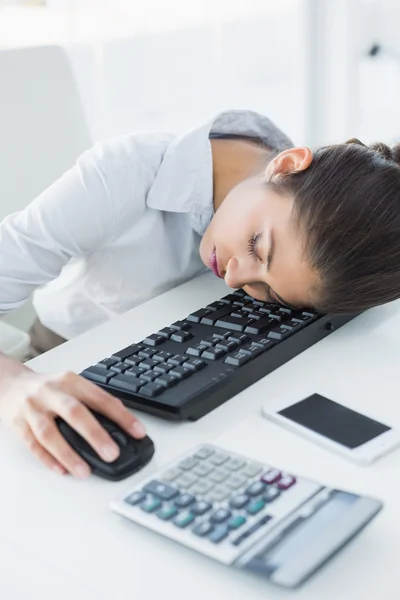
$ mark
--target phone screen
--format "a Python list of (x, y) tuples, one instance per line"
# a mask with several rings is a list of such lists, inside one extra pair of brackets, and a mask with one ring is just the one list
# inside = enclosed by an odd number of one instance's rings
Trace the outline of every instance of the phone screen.
[(357, 448), (392, 428), (345, 407), (318, 394), (314, 394), (278, 412), (282, 416), (338, 443), (350, 449)]

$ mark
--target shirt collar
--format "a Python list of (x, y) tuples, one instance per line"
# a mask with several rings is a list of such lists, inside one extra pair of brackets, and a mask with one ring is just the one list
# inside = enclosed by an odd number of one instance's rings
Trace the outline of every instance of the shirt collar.
[(209, 137), (211, 133), (233, 134), (259, 138), (271, 147), (281, 150), (294, 145), (268, 118), (254, 112), (242, 110), (231, 110), (222, 112), (195, 129), (174, 138), (165, 153), (156, 177), (147, 197), (147, 206), (154, 209), (173, 212), (189, 213), (192, 227), (199, 235), (203, 235), (214, 214), (213, 200), (213, 175), (211, 146)]

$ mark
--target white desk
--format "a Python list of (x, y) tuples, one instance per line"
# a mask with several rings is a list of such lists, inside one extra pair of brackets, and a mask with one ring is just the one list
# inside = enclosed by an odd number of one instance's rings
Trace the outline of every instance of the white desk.
[[(376, 597), (385, 600), (398, 600), (398, 575), (400, 551), (400, 450), (368, 469), (355, 466), (261, 418), (260, 409), (270, 396), (296, 389), (299, 396), (308, 391), (317, 391), (370, 411), (378, 418), (400, 425), (400, 407), (398, 389), (400, 354), (400, 306), (395, 304), (369, 311), (195, 423), (170, 423), (148, 416), (141, 417), (156, 445), (156, 457), (141, 473), (119, 483), (109, 483), (94, 477), (84, 482), (55, 475), (44, 468), (3, 430), (0, 439), (1, 506), (0, 517), (0, 597), (7, 600), (61, 598), (91, 599), (123, 598), (191, 600), (279, 599), (292, 597), (292, 593), (274, 587), (255, 577), (230, 570), (125, 520), (110, 512), (107, 504), (119, 492), (198, 442), (213, 441), (294, 472), (319, 479), (327, 484), (379, 497), (385, 501), (385, 509), (368, 528), (310, 582), (293, 596), (302, 600), (360, 600)], [(163, 295), (31, 362), (37, 371), (73, 369), (78, 372), (86, 366), (166, 325), (226, 293), (225, 284), (208, 274)]]

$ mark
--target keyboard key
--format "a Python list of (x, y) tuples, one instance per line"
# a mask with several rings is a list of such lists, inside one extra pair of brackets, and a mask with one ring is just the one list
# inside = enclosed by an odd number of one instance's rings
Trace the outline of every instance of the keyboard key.
[(166, 339), (165, 337), (159, 334), (153, 334), (143, 339), (143, 343), (148, 345), (151, 346), (157, 346), (163, 343), (165, 343)]
[(262, 481), (257, 481), (249, 486), (245, 491), (245, 492), (248, 496), (253, 497), (259, 495), (264, 491), (265, 491), (266, 486), (265, 485)]
[(286, 490), (293, 486), (296, 482), (296, 478), (290, 475), (284, 475), (280, 480), (277, 485), (278, 489), (282, 490)]
[(243, 298), (247, 295), (245, 293), (242, 289), (238, 289), (231, 293), (235, 296), (238, 296), (239, 298)]
[(170, 339), (173, 341), (181, 343), (193, 338), (192, 334), (186, 331), (182, 330), (178, 330), (173, 334), (172, 334)]
[(220, 483), (226, 480), (230, 475), (230, 473), (222, 469), (216, 469), (210, 474), (209, 479), (212, 481), (216, 483)]
[(95, 366), (101, 367), (99, 368), (104, 368), (108, 369), (115, 364), (119, 362), (117, 359), (107, 358), (102, 360)]
[(191, 358), (189, 359), (188, 359), (183, 363), (182, 367), (194, 371), (198, 371), (204, 368), (208, 364), (203, 361), (199, 359)]
[(166, 338), (167, 339), (169, 339), (171, 335), (175, 332), (175, 329), (171, 327), (165, 327), (163, 328), (157, 332), (158, 334)]
[(209, 534), (208, 539), (214, 543), (219, 543), (223, 540), (229, 535), (229, 531), (227, 526), (225, 525), (220, 525), (222, 526), (215, 527), (214, 531), (213, 531)]
[(232, 516), (230, 511), (223, 508), (221, 508), (212, 513), (210, 517), (210, 521), (213, 523), (222, 523)]
[(140, 363), (141, 367), (145, 367), (147, 369), (152, 369), (159, 364), (158, 363), (158, 362), (150, 358), (146, 359), (145, 359)]
[(261, 345), (259, 345), (256, 343), (252, 343), (252, 344), (241, 346), (241, 351), (247, 354), (248, 354), (253, 358), (263, 353), (263, 349)]
[(211, 337), (205, 337), (199, 342), (203, 345), (206, 345), (207, 347), (211, 347), (215, 346), (218, 342), (219, 340), (213, 336)]
[(264, 351), (275, 345), (276, 342), (273, 340), (265, 338), (260, 338), (262, 339), (257, 339), (256, 343), (264, 347)]
[(143, 359), (151, 359), (156, 353), (157, 355), (157, 350), (153, 348), (147, 347), (143, 347), (143, 349), (138, 352), (138, 356), (142, 358)]
[(249, 337), (245, 334), (238, 333), (234, 333), (228, 337), (228, 340), (233, 341), (234, 341), (240, 344), (244, 344), (245, 342), (249, 341)]
[(210, 491), (212, 487), (212, 483), (208, 482), (209, 481), (200, 480), (195, 484), (191, 490), (193, 494), (198, 495), (196, 494), (201, 495), (205, 494)]
[(240, 515), (236, 515), (231, 518), (227, 524), (228, 528), (231, 530), (235, 530), (239, 528), (247, 522), (246, 518), (244, 516)]
[(185, 508), (189, 506), (195, 502), (195, 497), (189, 494), (185, 493), (179, 496), (174, 502), (175, 505), (180, 508)]
[(200, 323), (201, 319), (207, 315), (211, 313), (211, 309), (202, 308), (192, 313), (187, 317), (187, 321), (196, 323)]
[(256, 532), (261, 528), (265, 526), (272, 518), (270, 515), (266, 515), (263, 517), (246, 531), (243, 533), (238, 537), (232, 541), (233, 546), (238, 546), (244, 541), (249, 538), (252, 534)]
[(243, 332), (248, 325), (249, 318), (243, 317), (238, 318), (236, 317), (228, 316), (218, 320), (215, 325), (218, 327), (220, 327), (240, 332)]
[(196, 344), (198, 345), (191, 346), (187, 348), (186, 353), (187, 354), (193, 356), (200, 357), (204, 351), (208, 349), (208, 346), (204, 344)]
[(250, 477), (253, 477), (257, 475), (261, 472), (262, 468), (262, 466), (255, 463), (247, 463), (243, 469), (243, 474)]
[(178, 515), (174, 518), (173, 523), (178, 527), (183, 529), (193, 522), (195, 519), (195, 515), (194, 515), (190, 512), (183, 512)]
[(262, 498), (251, 501), (250, 503), (247, 507), (246, 509), (247, 511), (250, 515), (254, 515), (261, 511), (264, 507), (265, 507), (266, 503)]
[(225, 349), (218, 347), (214, 347), (216, 348), (209, 348), (206, 350), (202, 352), (201, 357), (208, 360), (216, 360), (221, 357), (227, 354)]
[(273, 329), (268, 333), (267, 337), (281, 341), (292, 335), (291, 332), (286, 329), (282, 325), (278, 327)]
[(225, 307), (226, 303), (224, 302), (219, 301), (216, 301), (209, 304), (205, 308), (210, 311), (215, 311)]
[(149, 382), (151, 383), (147, 383), (140, 388), (140, 393), (148, 397), (154, 397), (162, 393), (165, 389), (165, 387), (161, 385), (159, 385), (155, 382)]
[(129, 369), (129, 365), (120, 362), (118, 363), (114, 363), (116, 364), (111, 367), (110, 366), (110, 371), (115, 371), (115, 373), (124, 373)]
[(214, 338), (219, 341), (222, 340), (228, 340), (229, 336), (232, 335), (233, 332), (225, 331), (221, 333), (213, 333), (213, 338)]
[(280, 480), (282, 476), (281, 472), (277, 469), (272, 468), (262, 475), (261, 480), (262, 481), (267, 484), (273, 484)]
[(193, 470), (194, 473), (199, 476), (202, 477), (209, 475), (214, 468), (214, 466), (206, 463), (200, 463), (200, 464), (196, 466)]
[(223, 464), (229, 459), (229, 455), (225, 453), (217, 451), (214, 454), (210, 459), (210, 463), (219, 466)]
[(237, 471), (243, 468), (246, 464), (244, 460), (237, 458), (230, 458), (228, 462), (223, 467), (231, 471)]
[(187, 359), (188, 358), (184, 356), (179, 354), (175, 354), (167, 359), (167, 364), (171, 364), (173, 366), (179, 366), (183, 364)]
[(139, 375), (139, 380), (142, 384), (143, 385), (146, 383), (155, 381), (159, 376), (160, 374), (155, 372), (150, 369), (146, 371), (145, 371)]
[(236, 296), (233, 294), (229, 294), (225, 296), (219, 301), (226, 303), (227, 304), (231, 304), (236, 301), (238, 300), (238, 296)]
[(145, 373), (147, 369), (146, 368), (136, 367), (129, 367), (125, 372), (126, 375), (129, 375), (134, 377), (138, 377), (144, 373)]
[(126, 359), (125, 358), (124, 364), (131, 367), (137, 366), (142, 362), (143, 358), (136, 356), (132, 356)]
[(225, 486), (216, 486), (210, 493), (209, 491), (208, 497), (209, 499), (215, 502), (221, 502), (228, 498), (231, 494), (231, 489)]
[(216, 347), (217, 348), (222, 348), (226, 352), (230, 352), (234, 350), (238, 347), (238, 343), (233, 341), (225, 340), (221, 340), (217, 342)]
[(232, 497), (229, 504), (232, 508), (237, 509), (241, 509), (245, 507), (249, 502), (249, 498), (248, 496), (244, 494), (240, 494), (240, 495)]
[(160, 509), (156, 514), (156, 516), (162, 520), (167, 521), (178, 514), (178, 510), (175, 505), (171, 505)]
[(130, 356), (131, 356), (138, 353), (139, 351), (143, 349), (143, 345), (141, 344), (134, 344), (132, 345), (127, 347), (119, 351), (114, 353), (111, 357), (112, 359), (116, 359), (119, 361), (123, 361)]
[(157, 362), (153, 370), (158, 373), (163, 374), (169, 373), (169, 371), (173, 368), (172, 365), (167, 365), (166, 363), (158, 362)]
[(125, 391), (132, 393), (137, 393), (142, 386), (143, 386), (143, 382), (140, 381), (135, 377), (131, 375), (122, 374), (120, 375), (116, 375), (112, 380), (112, 386)]
[(194, 373), (194, 371), (184, 367), (178, 366), (176, 367), (172, 367), (174, 368), (170, 371), (170, 375), (172, 375), (178, 379), (183, 379), (187, 377), (188, 377)]
[(140, 491), (136, 491), (126, 498), (125, 501), (127, 503), (134, 506), (138, 505), (146, 499), (146, 494)]
[(179, 463), (179, 468), (185, 471), (187, 471), (191, 470), (199, 464), (197, 460), (192, 457), (188, 457)]
[(88, 379), (97, 383), (101, 383), (106, 384), (108, 383), (110, 379), (115, 377), (116, 373), (108, 370), (104, 368), (95, 366), (91, 366), (83, 371), (80, 375), (87, 379)]
[(234, 366), (241, 366), (251, 360), (251, 356), (247, 353), (242, 352), (244, 351), (239, 350), (239, 351), (226, 357), (224, 361), (224, 363)]
[(291, 321), (283, 323), (282, 322), (282, 327), (293, 333), (303, 328), (302, 324), (299, 323), (293, 320), (291, 320)]
[(249, 325), (245, 329), (245, 333), (249, 333), (255, 335), (263, 334), (265, 332), (275, 327), (277, 322), (276, 320), (269, 317), (258, 320)]
[(175, 330), (189, 330), (192, 326), (191, 324), (186, 321), (177, 321), (172, 324), (171, 325), (170, 327)]
[(209, 325), (212, 326), (220, 319), (224, 317), (230, 313), (232, 309), (230, 305), (226, 305), (226, 306), (216, 311), (211, 312), (206, 316), (203, 317), (200, 322), (205, 325)]
[(263, 495), (263, 499), (267, 502), (270, 503), (272, 502), (280, 496), (281, 492), (275, 487), (269, 487), (265, 492)]
[(159, 376), (156, 381), (158, 384), (163, 386), (166, 388), (172, 387), (172, 386), (177, 384), (178, 382), (178, 378), (168, 373)]
[(194, 534), (200, 537), (203, 537), (209, 534), (213, 531), (214, 527), (208, 522), (203, 522), (193, 528), (192, 531)]
[(192, 512), (196, 515), (200, 516), (204, 514), (209, 511), (212, 507), (212, 504), (206, 501), (202, 500), (200, 500), (191, 506), (191, 512)]
[(190, 473), (185, 473), (179, 477), (175, 482), (175, 485), (181, 488), (186, 489), (190, 488), (192, 486), (197, 482), (198, 478), (194, 475)]
[(206, 459), (214, 453), (214, 450), (210, 448), (204, 447), (202, 448), (200, 448), (194, 455), (195, 458), (204, 459)]
[(233, 474), (225, 483), (227, 486), (234, 490), (244, 486), (247, 482), (247, 478), (243, 477), (242, 476), (237, 474)]
[(140, 508), (145, 512), (150, 513), (154, 512), (162, 506), (162, 505), (161, 501), (157, 498), (153, 497), (150, 497), (140, 504)]
[(176, 468), (172, 468), (162, 474), (162, 479), (168, 482), (174, 481), (174, 480), (182, 474), (181, 470)]
[(159, 363), (167, 362), (169, 359), (173, 357), (173, 355), (172, 353), (161, 350), (162, 351), (157, 351), (157, 353), (153, 355), (152, 359), (156, 361)]
[(150, 482), (143, 488), (146, 492), (150, 493), (154, 496), (160, 498), (158, 499), (169, 501), (179, 495), (179, 491), (177, 489), (169, 485), (156, 480)]

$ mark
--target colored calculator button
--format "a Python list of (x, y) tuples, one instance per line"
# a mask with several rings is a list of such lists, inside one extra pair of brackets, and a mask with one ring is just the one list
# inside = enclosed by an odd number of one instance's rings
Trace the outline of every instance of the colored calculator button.
[(142, 492), (138, 491), (139, 492), (135, 492), (125, 499), (125, 502), (132, 505), (137, 505), (144, 501), (146, 497), (146, 494)]
[(246, 523), (246, 518), (240, 515), (238, 515), (231, 518), (227, 525), (229, 529), (234, 530), (238, 529), (240, 527)]
[(158, 498), (148, 498), (144, 503), (140, 504), (140, 507), (144, 512), (151, 513), (155, 511), (159, 508), (160, 508), (162, 503), (161, 502)]
[(209, 540), (213, 542), (214, 543), (218, 543), (220, 542), (228, 536), (229, 532), (227, 525), (218, 525), (214, 530), (209, 536)]
[(270, 503), (280, 496), (280, 490), (279, 490), (275, 487), (269, 487), (265, 492), (263, 495), (263, 498), (265, 501)]
[(277, 485), (280, 490), (286, 490), (293, 486), (296, 482), (296, 478), (290, 475), (284, 475), (279, 481)]
[(192, 531), (196, 535), (200, 537), (203, 537), (209, 534), (215, 528), (208, 522), (204, 522), (194, 527)]
[(174, 518), (173, 522), (176, 526), (183, 529), (193, 522), (195, 519), (195, 515), (190, 512), (183, 512), (185, 513), (181, 513), (177, 516)]
[(250, 498), (246, 495), (242, 494), (241, 495), (235, 496), (231, 498), (230, 502), (230, 506), (235, 509), (240, 509), (244, 507), (248, 504)]
[(247, 507), (247, 511), (250, 515), (254, 515), (261, 511), (265, 506), (266, 502), (262, 499), (257, 499), (250, 502), (250, 503)]
[(160, 509), (156, 514), (160, 519), (166, 521), (178, 514), (178, 509), (174, 506), (168, 506)]
[(258, 495), (262, 493), (265, 489), (265, 485), (262, 481), (258, 481), (249, 486), (246, 490), (245, 493), (249, 496), (253, 497)]
[(261, 480), (262, 481), (267, 484), (271, 484), (275, 483), (281, 479), (282, 475), (280, 471), (276, 469), (269, 469), (267, 472), (262, 475)]
[(162, 500), (169, 501), (176, 497), (179, 493), (177, 489), (170, 486), (168, 484), (162, 483), (156, 480), (153, 480), (144, 487), (144, 491), (152, 494), (158, 498)]
[(194, 502), (195, 502), (195, 497), (189, 494), (185, 493), (184, 493), (174, 501), (175, 505), (180, 508), (184, 508), (190, 505)]

